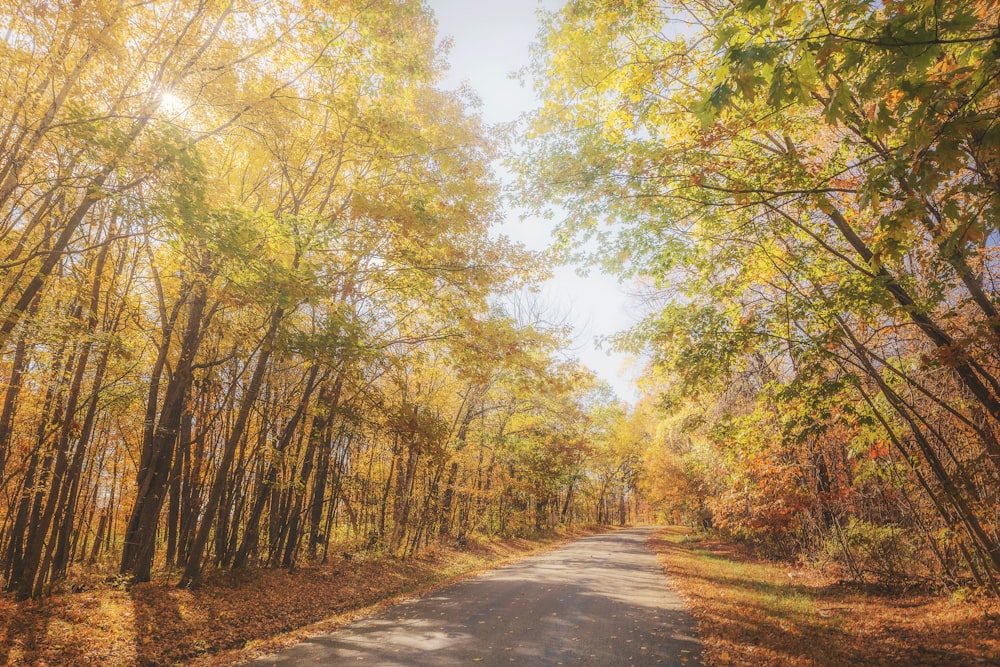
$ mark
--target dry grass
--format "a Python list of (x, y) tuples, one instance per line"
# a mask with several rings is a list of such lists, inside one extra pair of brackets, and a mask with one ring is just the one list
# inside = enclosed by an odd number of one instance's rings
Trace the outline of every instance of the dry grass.
[(196, 591), (178, 589), (167, 582), (136, 585), (127, 590), (109, 584), (79, 593), (57, 595), (39, 602), (16, 603), (9, 597), (0, 597), (0, 665), (166, 665), (181, 664), (218, 665), (238, 663), (291, 644), (312, 633), (329, 630), (405, 595), (425, 592), (470, 573), (504, 564), (564, 541), (570, 535), (557, 535), (541, 540), (512, 539), (470, 544), (466, 548), (439, 547), (408, 560), (362, 554), (327, 565), (303, 568), (290, 572), (282, 570), (253, 570), (238, 574), (225, 573), (212, 576)]
[(713, 538), (692, 538), (684, 528), (668, 528), (651, 541), (667, 572), (698, 619), (708, 665), (796, 666), (887, 665), (957, 665), (1000, 664), (1000, 603), (994, 600), (966, 600), (916, 593), (892, 593), (864, 587), (844, 585), (810, 571), (793, 569), (789, 565), (762, 561), (721, 540)]

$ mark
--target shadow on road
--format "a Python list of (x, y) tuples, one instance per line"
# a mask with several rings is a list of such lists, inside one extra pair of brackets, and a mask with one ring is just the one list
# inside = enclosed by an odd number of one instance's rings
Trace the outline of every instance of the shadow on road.
[(655, 557), (645, 547), (648, 529), (634, 529), (584, 538), (556, 550), (459, 583), (420, 600), (409, 601), (329, 635), (317, 637), (277, 655), (258, 661), (255, 665), (307, 665), (330, 664), (401, 665), (436, 667), (448, 665), (699, 665), (701, 648), (695, 636), (695, 622), (669, 589)]

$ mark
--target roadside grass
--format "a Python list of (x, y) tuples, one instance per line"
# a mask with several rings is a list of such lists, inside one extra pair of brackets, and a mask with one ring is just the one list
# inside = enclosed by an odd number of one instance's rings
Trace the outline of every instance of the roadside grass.
[(15, 602), (10, 596), (0, 596), (0, 665), (71, 665), (228, 665), (243, 662), (298, 642), (309, 635), (331, 630), (409, 595), (422, 594), (476, 572), (497, 567), (557, 545), (573, 537), (596, 532), (597, 528), (582, 528), (525, 539), (470, 541), (467, 545), (437, 546), (406, 560), (365, 552), (332, 556), (329, 564), (303, 567), (294, 571), (254, 569), (239, 573), (211, 572), (201, 589), (184, 591), (171, 584), (172, 578), (163, 575), (151, 583), (125, 587), (113, 579), (78, 593), (58, 594), (40, 601)]
[(756, 558), (732, 544), (717, 538), (692, 535), (686, 528), (668, 527), (649, 542), (659, 556), (666, 572), (697, 618), (707, 665), (751, 665), (755, 667), (873, 665), (957, 665), (1000, 664), (1000, 603), (994, 600), (965, 600), (919, 592), (891, 592), (872, 587), (844, 584), (818, 572)]

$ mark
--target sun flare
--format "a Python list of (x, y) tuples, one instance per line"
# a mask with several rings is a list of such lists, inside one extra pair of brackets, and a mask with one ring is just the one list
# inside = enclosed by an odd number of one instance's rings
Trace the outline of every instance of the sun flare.
[(170, 92), (165, 92), (160, 95), (159, 111), (168, 116), (179, 116), (186, 112), (189, 106), (185, 100)]

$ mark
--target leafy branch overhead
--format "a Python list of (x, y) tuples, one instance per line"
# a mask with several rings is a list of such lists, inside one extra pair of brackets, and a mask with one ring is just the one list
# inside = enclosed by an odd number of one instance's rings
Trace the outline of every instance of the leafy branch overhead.
[[(995, 591), (1000, 555), (994, 506), (1000, 465), (996, 431), (1000, 423), (1000, 315), (996, 303), (1000, 161), (998, 9), (994, 3), (971, 0), (956, 2), (644, 2), (573, 2), (549, 16), (534, 54), (535, 85), (546, 101), (525, 127), (532, 140), (519, 177), (539, 210), (557, 202), (566, 212), (559, 239), (568, 246), (596, 236), (602, 241), (594, 260), (643, 286), (650, 315), (618, 343), (649, 355), (648, 394), (662, 405), (664, 455), (649, 464), (690, 491), (667, 505), (785, 554), (831, 548), (852, 578), (924, 576), (953, 586), (968, 581)], [(879, 537), (867, 546), (847, 542), (839, 530), (850, 521)], [(872, 548), (882, 553), (868, 562), (859, 551)]]
[(630, 498), (625, 479), (596, 487), (587, 468), (585, 402), (597, 379), (558, 355), (567, 333), (524, 304), (547, 272), (542, 258), (492, 231), (502, 217), (496, 143), (468, 95), (444, 89), (445, 49), (424, 3), (206, 2), (195, 3), (1, 2), (3, 80), (0, 84), (0, 507), (0, 580), (16, 598), (38, 597), (117, 572), (123, 582), (149, 581), (159, 572), (186, 587), (198, 587), (206, 570), (285, 567), (326, 560), (343, 548), (410, 557), (433, 544), (473, 534), (512, 535), (593, 517), (593, 498)]

